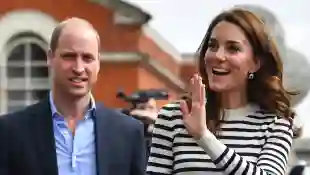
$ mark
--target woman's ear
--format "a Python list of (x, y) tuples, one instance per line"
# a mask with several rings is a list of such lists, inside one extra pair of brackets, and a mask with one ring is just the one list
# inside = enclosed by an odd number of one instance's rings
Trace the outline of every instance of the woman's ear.
[(260, 68), (262, 65), (262, 59), (261, 58), (257, 58), (255, 61), (253, 68), (250, 70), (253, 72), (257, 72)]

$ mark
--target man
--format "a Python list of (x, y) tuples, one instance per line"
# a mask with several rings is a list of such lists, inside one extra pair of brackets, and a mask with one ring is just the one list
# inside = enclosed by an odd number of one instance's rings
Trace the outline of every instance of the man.
[(2, 116), (0, 126), (3, 133), (0, 139), (4, 149), (1, 150), (0, 167), (0, 175), (22, 175), (99, 175), (143, 175), (145, 168), (145, 153), (143, 127), (141, 122), (118, 112), (95, 103), (90, 91), (97, 80), (97, 76), (100, 68), (99, 54), (100, 50), (100, 40), (98, 34), (91, 24), (81, 19), (73, 18), (60, 23), (53, 33), (48, 54), (48, 65), (52, 72), (52, 89), (47, 99), (18, 112)]

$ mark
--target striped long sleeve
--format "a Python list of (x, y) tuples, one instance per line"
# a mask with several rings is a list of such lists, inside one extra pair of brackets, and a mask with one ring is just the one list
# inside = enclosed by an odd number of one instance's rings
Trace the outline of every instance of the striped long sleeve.
[(182, 113), (178, 104), (167, 104), (160, 111), (154, 128), (147, 170), (147, 175), (179, 175), (184, 174), (209, 175), (285, 175), (289, 152), (292, 142), (292, 127), (290, 121), (283, 118), (278, 118), (273, 114), (257, 112), (258, 108), (250, 108), (240, 113), (240, 110), (235, 111), (232, 116), (222, 123), (220, 136), (217, 138), (207, 130), (200, 140), (194, 140), (188, 133), (184, 125), (182, 118)]
[(268, 129), (267, 135), (266, 142), (263, 146), (262, 150), (259, 155), (257, 163), (250, 162), (244, 159), (233, 150), (229, 148), (220, 142), (213, 134), (208, 131), (206, 131), (204, 135), (201, 139), (197, 141), (198, 143), (205, 151), (211, 158), (216, 166), (217, 167), (223, 170), (225, 174), (244, 175), (270, 175), (268, 174), (277, 175), (284, 175), (286, 170), (289, 152), (291, 147), (293, 134), (292, 129), (291, 123), (286, 119), (278, 119), (273, 122)]

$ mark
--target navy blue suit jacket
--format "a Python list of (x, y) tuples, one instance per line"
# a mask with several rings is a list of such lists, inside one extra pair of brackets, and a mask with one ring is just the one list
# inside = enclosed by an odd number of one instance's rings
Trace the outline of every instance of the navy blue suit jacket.
[[(55, 143), (53, 132), (53, 126), (49, 100), (45, 99), (43, 101), (28, 107), (21, 111), (5, 115), (0, 117), (0, 175), (58, 175), (56, 152)], [(96, 144), (97, 166), (98, 175), (144, 175), (146, 163), (144, 136), (142, 123), (113, 109), (109, 109), (97, 103), (95, 115), (95, 138)]]

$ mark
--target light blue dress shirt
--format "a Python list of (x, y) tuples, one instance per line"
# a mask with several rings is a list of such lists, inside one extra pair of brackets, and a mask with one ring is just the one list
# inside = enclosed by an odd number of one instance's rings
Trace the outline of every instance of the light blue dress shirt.
[(69, 130), (68, 125), (63, 116), (60, 115), (55, 106), (52, 94), (50, 91), (50, 102), (53, 120), (54, 135), (56, 147), (57, 159), (58, 171), (59, 175), (96, 175), (96, 164), (95, 143), (94, 122), (94, 118), (95, 102), (92, 96), (91, 105), (84, 118), (84, 120), (79, 121), (76, 126), (75, 135), (73, 136), (71, 131)]

